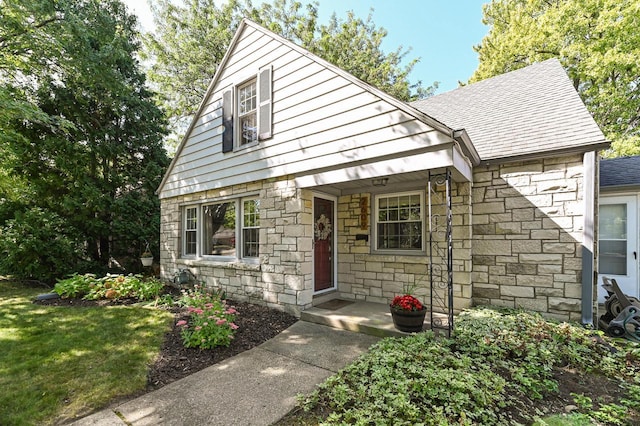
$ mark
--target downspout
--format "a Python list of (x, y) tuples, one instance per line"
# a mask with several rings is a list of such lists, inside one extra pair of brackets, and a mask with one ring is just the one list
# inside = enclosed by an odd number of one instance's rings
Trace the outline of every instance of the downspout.
[(595, 208), (597, 199), (596, 194), (597, 190), (596, 186), (597, 154), (595, 151), (584, 153), (583, 160), (584, 184), (583, 183), (584, 203), (584, 218), (582, 253), (582, 271), (581, 322), (583, 326), (594, 327), (593, 316), (594, 286), (594, 279), (595, 275), (594, 268), (595, 252), (594, 254), (595, 226)]

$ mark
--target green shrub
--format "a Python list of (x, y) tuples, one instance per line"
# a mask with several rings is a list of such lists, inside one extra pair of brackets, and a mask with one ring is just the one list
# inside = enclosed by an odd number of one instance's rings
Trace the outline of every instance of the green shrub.
[(81, 297), (86, 300), (135, 298), (141, 301), (157, 299), (165, 285), (160, 281), (154, 278), (144, 279), (142, 275), (136, 275), (130, 274), (126, 276), (114, 274), (108, 274), (101, 278), (97, 278), (92, 274), (79, 275), (75, 274), (69, 278), (59, 281), (54, 288), (54, 291), (64, 298), (70, 298)]
[(185, 347), (192, 348), (196, 348), (209, 349), (220, 346), (228, 346), (233, 338), (238, 326), (234, 323), (236, 311), (234, 307), (227, 306), (226, 302), (220, 299), (216, 299), (207, 303), (200, 307), (188, 307), (190, 315), (189, 321), (181, 320), (175, 325), (182, 327), (181, 334)]
[(159, 298), (164, 288), (164, 283), (159, 280), (155, 278), (149, 278), (141, 281), (138, 287), (135, 292), (135, 296), (142, 301), (149, 300), (153, 300)]
[(74, 274), (72, 276), (66, 279), (58, 281), (54, 287), (54, 292), (63, 298), (77, 298), (86, 296), (91, 290), (92, 286), (94, 286), (100, 281), (92, 274), (86, 274), (82, 275)]
[(76, 269), (82, 253), (82, 249), (75, 236), (77, 232), (63, 219), (55, 213), (39, 208), (34, 208), (22, 213), (18, 213), (15, 218), (7, 221), (0, 229), (0, 274), (12, 276), (16, 279), (32, 279), (52, 284), (58, 277), (67, 275)]

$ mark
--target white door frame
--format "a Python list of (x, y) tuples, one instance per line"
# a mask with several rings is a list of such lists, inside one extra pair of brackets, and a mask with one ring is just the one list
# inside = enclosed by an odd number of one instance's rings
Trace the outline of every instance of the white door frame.
[[(640, 229), (639, 227), (638, 194), (623, 194), (607, 195), (601, 194), (599, 204), (600, 207), (614, 204), (626, 204), (627, 208), (627, 224), (626, 235), (627, 239), (626, 268), (626, 275), (616, 275), (611, 273), (607, 273), (600, 259), (598, 266), (599, 271), (598, 288), (598, 302), (603, 303), (606, 292), (602, 287), (602, 277), (614, 278), (619, 285), (624, 294), (639, 298), (640, 294), (639, 260), (640, 254), (639, 240), (638, 236)], [(603, 248), (600, 242), (604, 237), (603, 229), (599, 226), (599, 243), (598, 250), (600, 258), (603, 252)]]
[[(333, 286), (329, 288), (318, 291), (315, 291), (315, 250), (312, 250), (312, 283), (314, 291), (313, 294), (318, 295), (337, 290), (338, 286), (337, 276), (338, 278), (338, 261), (337, 242), (338, 238), (337, 215), (337, 207), (338, 201), (337, 197), (325, 193), (317, 192), (312, 192), (312, 220), (315, 220), (315, 198), (319, 198), (333, 202), (333, 220), (334, 220), (332, 232), (332, 275)], [(315, 240), (315, 233), (313, 236), (313, 240)]]

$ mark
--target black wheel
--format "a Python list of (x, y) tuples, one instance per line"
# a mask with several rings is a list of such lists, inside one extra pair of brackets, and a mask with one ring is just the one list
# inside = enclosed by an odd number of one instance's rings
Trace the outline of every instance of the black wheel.
[(609, 311), (615, 318), (623, 309), (623, 308), (620, 302), (616, 296), (611, 297), (605, 301), (605, 307), (608, 313)]
[(625, 335), (626, 331), (623, 327), (613, 325), (615, 326), (609, 326), (607, 332), (610, 336), (615, 337), (621, 337)]

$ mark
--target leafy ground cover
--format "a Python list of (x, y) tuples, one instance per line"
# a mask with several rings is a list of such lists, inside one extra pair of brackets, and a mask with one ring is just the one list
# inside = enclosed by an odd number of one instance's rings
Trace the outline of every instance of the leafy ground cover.
[(82, 307), (75, 309), (37, 305), (32, 303), (33, 297), (43, 292), (43, 288), (29, 288), (7, 281), (0, 281), (0, 390), (0, 424), (38, 424), (64, 418), (73, 418), (76, 414), (88, 412), (103, 405), (108, 401), (144, 390), (147, 385), (147, 369), (157, 356), (165, 335), (171, 329), (173, 315), (167, 311), (128, 306)]
[(577, 326), (546, 321), (540, 315), (523, 312), (476, 309), (459, 316), (454, 336), (450, 339), (436, 338), (430, 331), (409, 337), (384, 339), (358, 360), (325, 382), (312, 394), (300, 397), (299, 407), (290, 413), (279, 425), (322, 424), (465, 425), (505, 425), (518, 424), (557, 425), (640, 424), (640, 350), (638, 346), (622, 340), (614, 340)]
[(71, 277), (58, 281), (54, 287), (54, 292), (64, 298), (82, 298), (86, 300), (94, 300), (107, 299), (116, 300), (125, 298), (134, 298), (140, 301), (151, 300), (158, 298), (160, 294), (164, 289), (164, 285), (160, 280), (136, 274), (123, 275), (119, 274), (108, 274), (103, 277), (98, 278), (93, 274), (73, 274)]
[[(328, 380), (310, 395), (300, 397), (300, 406), (278, 424), (515, 424), (562, 425), (640, 424), (640, 351), (638, 347), (578, 327), (546, 321), (538, 315), (522, 312), (475, 309), (458, 318), (455, 336), (450, 339), (437, 338), (429, 332), (402, 339), (385, 339), (359, 360)], [(137, 300), (86, 300), (75, 298), (42, 301), (46, 306), (31, 304), (32, 297), (41, 291), (0, 282), (0, 367), (1, 405), (0, 424), (54, 423), (104, 406), (114, 399), (132, 397), (164, 385), (264, 342), (295, 322), (295, 318), (281, 312), (245, 303), (233, 304), (238, 312), (234, 322), (238, 327), (230, 345), (211, 350), (184, 347), (184, 323), (191, 321), (189, 309), (172, 302), (170, 310), (117, 306)], [(191, 293), (179, 300), (187, 304), (207, 303)], [(141, 339), (157, 339), (156, 330), (168, 332), (143, 349)], [(114, 385), (131, 385), (135, 378), (136, 385), (120, 390)], [(164, 296), (160, 300), (166, 303), (176, 299)]]

